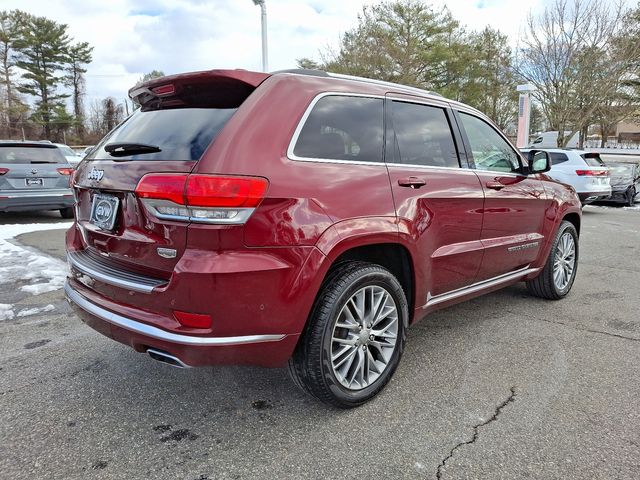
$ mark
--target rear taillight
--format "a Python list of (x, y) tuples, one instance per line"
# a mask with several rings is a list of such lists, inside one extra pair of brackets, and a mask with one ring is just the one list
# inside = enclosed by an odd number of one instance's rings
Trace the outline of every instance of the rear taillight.
[(57, 168), (57, 172), (62, 175), (72, 175), (74, 171), (74, 169), (72, 168)]
[(0, 176), (3, 175), (4, 175), (9, 172), (9, 169), (7, 168), (0, 168)]
[(609, 174), (608, 170), (576, 170), (576, 174), (579, 176), (608, 176)]
[(147, 174), (141, 179), (136, 188), (136, 193), (153, 215), (161, 219), (223, 224), (244, 224), (265, 196), (269, 181), (260, 177), (244, 177), (209, 175), (161, 174)]

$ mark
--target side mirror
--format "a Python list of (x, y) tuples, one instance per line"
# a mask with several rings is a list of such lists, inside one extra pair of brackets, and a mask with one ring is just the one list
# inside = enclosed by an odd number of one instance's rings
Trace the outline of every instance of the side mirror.
[(552, 163), (549, 153), (545, 151), (537, 150), (530, 150), (528, 153), (528, 161), (529, 173), (532, 174), (543, 173), (548, 171), (551, 169)]

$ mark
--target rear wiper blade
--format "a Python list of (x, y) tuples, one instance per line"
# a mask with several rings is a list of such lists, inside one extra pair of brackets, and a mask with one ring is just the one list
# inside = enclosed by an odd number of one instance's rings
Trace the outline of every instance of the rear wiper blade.
[(163, 151), (158, 146), (139, 143), (109, 143), (104, 146), (104, 150), (114, 157), (125, 156), (137, 154), (155, 153)]

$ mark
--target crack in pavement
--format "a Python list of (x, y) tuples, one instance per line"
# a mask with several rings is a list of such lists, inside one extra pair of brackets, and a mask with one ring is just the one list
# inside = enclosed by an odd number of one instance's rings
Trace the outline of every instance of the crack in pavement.
[(630, 337), (618, 334), (597, 330), (586, 328), (582, 328), (563, 322), (545, 319), (533, 317), (527, 317), (533, 320), (546, 322), (547, 323), (555, 324), (567, 327), (578, 331), (609, 336), (637, 342), (640, 341), (640, 338)]
[(454, 446), (446, 457), (439, 464), (436, 471), (436, 479), (441, 480), (442, 476), (442, 470), (445, 466), (446, 462), (451, 459), (456, 451), (463, 446), (472, 444), (476, 442), (479, 436), (479, 429), (497, 420), (498, 417), (504, 408), (509, 404), (515, 401), (516, 393), (515, 387), (511, 387), (509, 397), (497, 406), (492, 416), (487, 420), (473, 427), (473, 435), (471, 440), (461, 442)]

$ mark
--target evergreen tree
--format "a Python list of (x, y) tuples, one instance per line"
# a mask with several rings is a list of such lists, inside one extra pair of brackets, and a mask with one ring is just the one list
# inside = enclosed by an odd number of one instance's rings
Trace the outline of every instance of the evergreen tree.
[(64, 99), (70, 95), (58, 93), (58, 89), (65, 79), (60, 75), (68, 61), (70, 40), (67, 32), (68, 26), (48, 19), (44, 17), (30, 17), (26, 23), (21, 27), (22, 34), (15, 46), (19, 54), (17, 66), (27, 72), (23, 76), (23, 81), (18, 88), (20, 92), (36, 97), (35, 108), (33, 117), (36, 122), (41, 123), (46, 138), (50, 139), (52, 131), (52, 114), (57, 107), (64, 106)]
[(29, 19), (29, 14), (16, 10), (12, 11), (0, 11), (0, 85), (3, 96), (0, 102), (0, 126), (3, 126), (2, 131), (2, 136), (11, 137), (15, 134), (14, 130), (17, 122), (27, 107), (20, 99), (13, 80), (14, 72), (14, 68), (16, 64), (16, 53), (15, 46), (21, 37), (21, 26)]
[(72, 94), (73, 113), (75, 117), (74, 121), (76, 129), (76, 133), (78, 137), (84, 136), (84, 126), (85, 116), (83, 99), (85, 83), (84, 75), (87, 71), (85, 65), (92, 61), (92, 52), (93, 48), (86, 42), (82, 42), (69, 47), (67, 64), (66, 69), (67, 74), (65, 78), (66, 83), (72, 90)]

